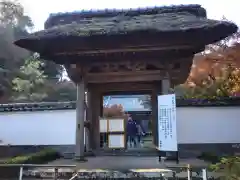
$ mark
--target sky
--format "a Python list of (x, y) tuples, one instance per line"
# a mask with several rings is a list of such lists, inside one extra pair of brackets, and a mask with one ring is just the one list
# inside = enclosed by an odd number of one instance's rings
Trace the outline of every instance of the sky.
[(96, 9), (107, 9), (105, 8), (112, 9), (110, 8), (121, 9), (144, 7), (163, 6), (167, 5), (190, 4), (199, 4), (206, 8), (208, 18), (217, 20), (222, 19), (223, 16), (239, 25), (240, 25), (240, 14), (239, 10), (240, 4), (240, 0), (223, 0), (219, 1), (215, 0), (116, 0), (57, 0), (18, 0), (24, 6), (26, 15), (31, 17), (35, 26), (34, 31), (42, 30), (44, 27), (44, 23), (48, 17), (50, 13), (65, 12), (79, 11), (85, 9), (85, 10)]

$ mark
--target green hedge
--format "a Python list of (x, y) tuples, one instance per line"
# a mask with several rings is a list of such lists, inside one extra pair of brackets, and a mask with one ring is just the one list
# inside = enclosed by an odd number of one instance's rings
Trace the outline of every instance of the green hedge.
[(52, 149), (45, 149), (39, 152), (26, 155), (14, 157), (14, 158), (7, 159), (7, 160), (2, 163), (7, 164), (42, 164), (60, 158), (60, 154), (54, 150)]
[(211, 163), (215, 163), (213, 164), (220, 162), (221, 158), (222, 157), (220, 157), (214, 153), (212, 152), (203, 152), (199, 157), (198, 155), (198, 159), (200, 159)]
[(216, 172), (221, 173), (222, 173), (222, 179), (235, 180), (239, 180), (240, 174), (240, 156), (229, 156), (231, 157), (227, 157), (221, 158), (221, 161), (215, 164), (212, 164), (210, 167), (210, 169)]

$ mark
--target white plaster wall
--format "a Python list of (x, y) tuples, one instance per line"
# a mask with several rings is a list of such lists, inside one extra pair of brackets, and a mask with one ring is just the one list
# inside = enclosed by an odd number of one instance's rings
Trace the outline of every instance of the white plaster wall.
[[(0, 144), (5, 145), (9, 144), (14, 145), (64, 145), (75, 144), (75, 131), (76, 127), (75, 110), (56, 110), (54, 111), (46, 111), (24, 112), (16, 112), (0, 113), (0, 140)], [(209, 143), (240, 143), (240, 107), (198, 107), (200, 108), (192, 107), (179, 107), (177, 110), (177, 128), (178, 142), (182, 144)]]
[(53, 111), (46, 111), (24, 112), (16, 112), (0, 113), (0, 139), (2, 140), (2, 144), (19, 145), (62, 145), (75, 144), (75, 135), (76, 129), (75, 110), (57, 110)]
[(240, 107), (178, 107), (177, 110), (177, 128), (178, 142), (182, 144), (209, 143), (240, 143)]

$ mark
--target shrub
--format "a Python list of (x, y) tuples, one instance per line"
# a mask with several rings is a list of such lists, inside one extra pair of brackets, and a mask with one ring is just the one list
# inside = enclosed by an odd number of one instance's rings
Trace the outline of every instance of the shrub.
[[(45, 149), (39, 152), (21, 156), (10, 158), (0, 163), (5, 164), (43, 164), (56, 159), (60, 158), (60, 157), (59, 153), (52, 149)], [(5, 167), (4, 166), (0, 168), (0, 179), (7, 179), (16, 178), (19, 174), (19, 167), (15, 166), (7, 167)], [(27, 167), (25, 167), (25, 169), (30, 169)]]
[(124, 116), (124, 113), (122, 105), (118, 105), (116, 104), (114, 105), (113, 105), (109, 107), (104, 107), (103, 112), (104, 117), (115, 117)]
[(222, 174), (222, 178), (228, 180), (240, 180), (240, 157), (224, 157), (226, 158), (221, 158), (220, 162), (217, 163), (210, 166), (210, 169), (216, 172), (220, 172)]
[(216, 163), (220, 162), (221, 158), (222, 157), (217, 156), (215, 153), (209, 152), (204, 152), (199, 156), (198, 157), (199, 159), (210, 162), (211, 163)]
[(40, 164), (48, 162), (52, 160), (54, 160), (60, 158), (60, 154), (54, 150), (52, 149), (45, 149), (39, 152), (26, 155), (14, 157), (15, 158), (6, 159), (8, 160), (4, 161), (4, 164), (32, 164), (30, 163), (36, 164)]

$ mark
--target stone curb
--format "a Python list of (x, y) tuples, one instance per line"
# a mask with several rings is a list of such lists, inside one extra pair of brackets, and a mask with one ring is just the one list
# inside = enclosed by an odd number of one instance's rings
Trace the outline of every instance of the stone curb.
[[(77, 178), (80, 179), (97, 179), (108, 178), (113, 179), (126, 178), (124, 179), (133, 178), (159, 178), (166, 177), (171, 178), (175, 175), (176, 177), (181, 178), (187, 178), (187, 172), (177, 172), (174, 174), (174, 171), (167, 169), (138, 169), (122, 171), (109, 170), (95, 169), (89, 170), (85, 169), (81, 169), (77, 171)], [(23, 177), (28, 178), (36, 178), (47, 179), (52, 178), (55, 176), (54, 169), (52, 168), (50, 169), (45, 169), (29, 170), (25, 170), (23, 174)], [(69, 179), (75, 175), (76, 175), (76, 171), (72, 169), (59, 169), (58, 173), (57, 174), (59, 179)], [(201, 174), (194, 172), (193, 171), (192, 176), (193, 177), (201, 177)], [(212, 176), (211, 174), (208, 175)]]

